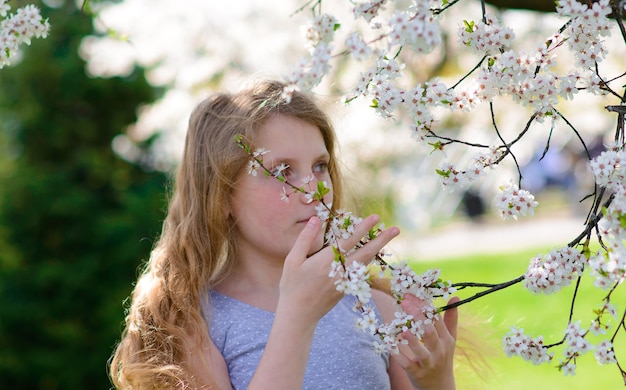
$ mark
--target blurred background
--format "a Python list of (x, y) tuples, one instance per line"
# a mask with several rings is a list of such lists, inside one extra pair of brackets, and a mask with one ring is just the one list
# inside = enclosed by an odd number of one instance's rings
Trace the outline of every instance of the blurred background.
[[(304, 3), (294, 0), (280, 2), (249, 0), (243, 2), (140, 0), (105, 2), (90, 1), (84, 9), (81, 1), (8, 1), (14, 9), (31, 3), (38, 6), (51, 25), (50, 36), (27, 45), (14, 65), (0, 70), (0, 389), (109, 389), (106, 363), (121, 333), (126, 298), (162, 227), (171, 175), (181, 152), (187, 118), (196, 101), (216, 89), (236, 89), (250, 76), (281, 76), (304, 54), (301, 25), (308, 22), (310, 11), (296, 12)], [(572, 132), (554, 132), (549, 155), (539, 161), (537, 150), (542, 151), (547, 133), (538, 131), (532, 146), (516, 151), (529, 188), (541, 203), (535, 223), (503, 223), (491, 213), (491, 200), (498, 183), (516, 175), (515, 166), (508, 166), (463, 194), (443, 192), (433, 171), (441, 161), (419, 150), (402, 120), (382, 120), (363, 102), (338, 105), (355, 75), (349, 62), (339, 61), (331, 74), (316, 91), (326, 103), (335, 121), (357, 213), (379, 212), (388, 225), (400, 224), (404, 237), (393, 249), (401, 256), (421, 261), (478, 253), (512, 251), (523, 248), (565, 244), (581, 229), (587, 206), (577, 201), (592, 190), (581, 149)], [(455, 81), (476, 59), (460, 51), (453, 35), (458, 26), (451, 24), (444, 34), (446, 50), (416, 60), (405, 71), (409, 80), (423, 80), (436, 76)], [(584, 98), (562, 110), (580, 128), (589, 147), (597, 153), (616, 119), (603, 113), (603, 100)], [(546, 37), (562, 24), (549, 12), (492, 8), (492, 12), (513, 24), (520, 38)], [(452, 115), (441, 119), (450, 133), (468, 137), (489, 126), (489, 116), (476, 115), (470, 120)], [(451, 10), (450, 20), (459, 20), (458, 15), (480, 16), (479, 2), (469, 1)], [(528, 112), (504, 109), (511, 132), (523, 128)], [(451, 148), (447, 158), (462, 161), (470, 158), (464, 150)], [(623, 41), (607, 64), (623, 65)], [(327, 11), (351, 21), (345, 6), (334, 11), (330, 3)], [(496, 1), (505, 6), (520, 7), (513, 2)]]

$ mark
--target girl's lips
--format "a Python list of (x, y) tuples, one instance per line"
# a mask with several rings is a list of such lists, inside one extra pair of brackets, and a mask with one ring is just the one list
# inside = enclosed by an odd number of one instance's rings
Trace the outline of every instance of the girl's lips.
[(302, 223), (306, 223), (314, 216), (316, 215), (312, 215), (308, 217), (307, 217), (304, 219), (298, 220), (297, 222), (298, 224)]

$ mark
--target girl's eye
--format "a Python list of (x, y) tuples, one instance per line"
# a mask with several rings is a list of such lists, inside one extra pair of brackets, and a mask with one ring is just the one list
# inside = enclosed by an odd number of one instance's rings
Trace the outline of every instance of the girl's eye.
[(290, 169), (289, 165), (285, 163), (282, 163), (272, 169), (271, 174), (275, 177), (286, 177), (290, 174)]
[(320, 162), (316, 164), (315, 165), (313, 169), (313, 170), (315, 174), (326, 173), (328, 172), (328, 163), (326, 162)]

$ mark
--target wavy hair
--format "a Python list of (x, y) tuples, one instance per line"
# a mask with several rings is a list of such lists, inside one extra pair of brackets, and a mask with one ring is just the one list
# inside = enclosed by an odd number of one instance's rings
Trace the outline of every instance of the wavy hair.
[(235, 135), (240, 134), (254, 144), (255, 134), (269, 116), (278, 113), (295, 117), (319, 128), (330, 156), (329, 171), (333, 186), (333, 208), (340, 208), (342, 192), (341, 180), (336, 157), (336, 142), (334, 130), (330, 121), (311, 95), (297, 91), (288, 103), (282, 96), (284, 84), (277, 81), (262, 81), (236, 94), (220, 93), (208, 97), (195, 108), (190, 117), (183, 156), (175, 180), (167, 214), (161, 233), (133, 291), (125, 320), (125, 329), (110, 361), (110, 378), (117, 389), (152, 389), (157, 388), (184, 389), (197, 387), (188, 357), (193, 350), (207, 341), (208, 330), (202, 311), (209, 289), (230, 274), (237, 258), (237, 246), (232, 231), (234, 223), (228, 212), (232, 192), (238, 178), (244, 171), (249, 158), (234, 141)]

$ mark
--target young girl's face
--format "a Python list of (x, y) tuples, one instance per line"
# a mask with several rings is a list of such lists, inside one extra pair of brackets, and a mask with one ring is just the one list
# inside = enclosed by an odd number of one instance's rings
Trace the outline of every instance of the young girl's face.
[[(236, 231), (240, 256), (261, 256), (282, 262), (291, 249), (297, 237), (309, 219), (317, 214), (315, 207), (319, 202), (308, 203), (303, 193), (294, 193), (290, 187), (273, 177), (267, 177), (259, 170), (256, 176), (243, 172), (233, 192), (230, 211), (235, 220)], [(301, 187), (306, 179), (313, 177), (309, 185), (304, 186), (307, 191), (314, 190), (318, 181), (326, 181), (328, 187), (332, 188), (328, 167), (330, 157), (321, 133), (317, 127), (309, 123), (288, 115), (276, 114), (268, 119), (258, 131), (255, 144), (269, 152), (262, 157), (264, 166), (273, 171), (284, 163), (289, 167), (282, 172), (285, 179), (296, 186)], [(321, 232), (311, 252), (319, 250), (323, 244), (323, 232)], [(332, 201), (332, 190), (324, 199), (327, 205)], [(288, 201), (284, 201), (283, 187), (288, 195)]]

